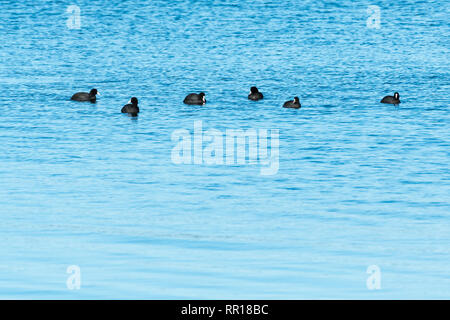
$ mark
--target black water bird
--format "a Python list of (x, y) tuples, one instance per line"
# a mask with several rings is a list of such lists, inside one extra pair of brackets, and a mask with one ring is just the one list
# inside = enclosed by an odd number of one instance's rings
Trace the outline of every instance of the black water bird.
[(256, 88), (258, 87), (251, 87), (250, 92), (249, 96), (248, 94), (248, 99), (250, 100), (257, 101), (263, 99), (263, 94)]
[(301, 105), (298, 97), (294, 97), (294, 100), (286, 101), (283, 106), (285, 108), (292, 108), (297, 109), (301, 108)]
[(395, 91), (394, 96), (386, 96), (380, 101), (381, 103), (392, 104), (397, 105), (401, 103), (399, 93)]
[(132, 97), (128, 103), (129, 104), (124, 105), (122, 109), (121, 110), (122, 113), (128, 113), (130, 116), (135, 117), (137, 116), (140, 111), (138, 105), (138, 100), (136, 97)]
[(95, 103), (96, 101), (96, 97), (97, 93), (99, 95), (101, 94), (96, 90), (98, 89), (91, 89), (89, 93), (85, 92), (79, 92), (74, 94), (71, 98), (71, 100), (73, 100), (83, 102), (88, 102)]
[(205, 95), (206, 94), (202, 92), (198, 94), (194, 93), (187, 95), (183, 101), (185, 104), (192, 105), (204, 105), (206, 102)]

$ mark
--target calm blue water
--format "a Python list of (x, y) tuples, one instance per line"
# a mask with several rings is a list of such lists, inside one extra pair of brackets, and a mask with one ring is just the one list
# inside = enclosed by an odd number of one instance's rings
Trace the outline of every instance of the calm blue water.
[[(449, 66), (450, 13), (447, 1), (239, 1), (1, 1), (0, 6), (0, 147), (0, 298), (172, 298), (261, 298), (276, 299), (331, 298), (450, 298), (450, 163)], [(204, 129), (279, 129), (279, 172), (271, 176), (260, 175), (260, 165), (177, 165), (171, 161), (172, 133), (179, 129), (193, 130), (194, 121), (202, 121)], [(102, 93), (96, 105), (69, 101), (73, 93), (95, 87)], [(81, 290), (68, 290), (66, 268), (72, 264), (81, 267)], [(203, 108), (182, 105), (186, 93), (206, 91), (208, 103)], [(68, 29), (66, 8), (74, 3), (81, 8), (81, 29)], [(136, 120), (120, 113), (121, 107), (133, 96), (139, 97), (141, 112)], [(369, 265), (377, 265), (381, 271), (381, 290), (369, 290), (366, 285)], [(379, 30), (366, 27), (368, 5), (381, 6), (381, 24)], [(257, 85), (266, 96), (262, 102), (249, 102), (246, 97), (251, 85)], [(399, 107), (379, 104), (380, 98), (400, 91), (402, 103)], [(281, 104), (298, 94), (303, 106), (300, 110), (282, 109)]]

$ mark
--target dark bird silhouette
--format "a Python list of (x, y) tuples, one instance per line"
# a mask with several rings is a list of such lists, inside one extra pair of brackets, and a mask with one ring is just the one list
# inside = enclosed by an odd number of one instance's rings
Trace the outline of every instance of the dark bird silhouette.
[(249, 96), (248, 94), (248, 99), (250, 100), (257, 101), (261, 99), (263, 99), (263, 94), (255, 87), (251, 87), (250, 92)]
[(122, 113), (127, 113), (131, 116), (136, 117), (140, 111), (138, 105), (138, 100), (136, 97), (132, 97), (129, 102), (128, 104), (124, 105), (122, 109), (121, 110)]
[(380, 101), (381, 103), (392, 104), (397, 105), (401, 103), (399, 93), (395, 91), (394, 96), (386, 96)]
[(206, 94), (202, 92), (198, 94), (194, 93), (192, 93), (186, 96), (183, 102), (186, 104), (191, 105), (204, 105), (206, 102), (205, 95)]
[(88, 102), (95, 103), (96, 101), (96, 96), (97, 94), (100, 95), (97, 89), (91, 89), (89, 93), (85, 92), (79, 92), (74, 94), (71, 98), (71, 100), (73, 100), (83, 102)]
[(301, 108), (301, 105), (298, 97), (294, 97), (294, 100), (286, 101), (283, 106), (285, 108), (292, 108), (297, 109)]

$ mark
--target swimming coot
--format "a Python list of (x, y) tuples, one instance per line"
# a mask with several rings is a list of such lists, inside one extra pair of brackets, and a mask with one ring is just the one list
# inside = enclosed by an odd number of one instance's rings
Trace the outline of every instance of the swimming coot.
[(186, 96), (183, 102), (186, 104), (191, 105), (204, 105), (206, 102), (205, 95), (206, 94), (202, 92), (198, 94), (194, 93), (192, 93)]
[(96, 97), (97, 93), (99, 95), (101, 94), (96, 90), (98, 89), (91, 89), (89, 93), (85, 92), (79, 92), (74, 94), (71, 98), (71, 100), (79, 101), (84, 102), (88, 102), (95, 103), (96, 101)]
[(294, 97), (294, 100), (286, 101), (283, 106), (285, 108), (292, 108), (297, 109), (301, 108), (301, 105), (298, 97)]
[(136, 97), (132, 97), (128, 103), (129, 104), (124, 105), (122, 109), (121, 110), (122, 113), (127, 113), (131, 116), (136, 117), (137, 115), (140, 111), (138, 105), (138, 100)]
[(399, 93), (395, 91), (394, 96), (386, 96), (380, 101), (381, 103), (392, 104), (396, 105), (401, 103), (399, 98)]
[(248, 94), (248, 99), (250, 100), (257, 101), (261, 99), (263, 99), (263, 94), (255, 87), (251, 87), (251, 91), (249, 95)]

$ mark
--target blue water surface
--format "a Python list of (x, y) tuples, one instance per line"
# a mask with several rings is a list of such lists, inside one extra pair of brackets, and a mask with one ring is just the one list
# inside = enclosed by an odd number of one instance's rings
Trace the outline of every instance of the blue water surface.
[[(140, 299), (311, 299), (450, 298), (450, 118), (449, 114), (450, 62), (450, 8), (447, 1), (246, 1), (240, 0), (206, 1), (183, 0), (169, 1), (84, 1), (0, 1), (0, 298), (59, 299), (135, 298)], [(231, 165), (177, 164), (172, 161), (172, 134), (181, 128), (193, 133), (194, 121), (202, 121), (204, 130), (251, 129), (279, 130), (279, 171), (273, 175), (261, 175), (259, 164)], [(96, 87), (102, 94), (95, 105), (70, 101), (71, 94)], [(120, 108), (133, 96), (139, 97), (141, 112), (136, 120), (120, 113)], [(186, 93), (204, 91), (208, 101), (205, 106), (186, 106), (182, 102)], [(67, 267), (80, 266), (81, 289), (69, 290)], [(369, 290), (367, 267), (379, 266), (381, 289)], [(67, 10), (71, 4), (80, 7), (80, 29), (74, 29)], [(399, 106), (379, 104), (381, 97), (399, 91), (402, 102)], [(379, 29), (368, 23), (370, 5), (380, 6)], [(302, 103), (301, 110), (282, 109), (283, 102), (298, 94)], [(247, 93), (254, 84), (265, 94), (261, 102), (247, 101)]]

